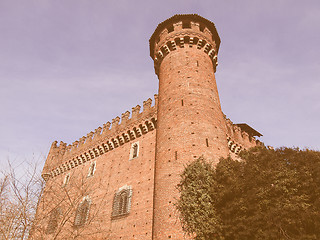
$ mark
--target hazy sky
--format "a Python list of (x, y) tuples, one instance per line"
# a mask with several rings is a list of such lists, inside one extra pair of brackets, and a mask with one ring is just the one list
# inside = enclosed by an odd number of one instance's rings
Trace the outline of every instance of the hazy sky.
[(264, 135), (260, 140), (271, 146), (308, 147), (320, 151), (320, 80), (320, 0), (274, 0), (263, 1), (255, 0), (208, 0), (202, 1), (178, 0), (146, 1), (132, 0), (27, 0), (0, 0), (0, 135), (0, 162), (3, 167), (8, 158), (17, 165), (24, 161), (39, 160), (42, 165), (53, 140), (71, 143), (115, 117), (137, 105), (157, 93), (158, 82), (149, 53), (148, 40), (158, 24), (175, 14), (196, 13), (215, 23), (222, 42), (218, 56), (219, 64), (216, 75), (223, 112), (235, 123), (246, 123)]

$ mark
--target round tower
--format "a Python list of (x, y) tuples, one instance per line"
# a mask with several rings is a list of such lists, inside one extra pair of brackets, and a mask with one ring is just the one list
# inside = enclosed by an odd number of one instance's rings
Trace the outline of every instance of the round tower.
[(220, 43), (220, 39), (214, 24), (201, 16), (192, 14), (176, 15), (159, 24), (150, 39), (150, 55), (154, 61), (155, 71), (159, 79), (159, 88), (157, 122), (156, 154), (155, 173), (154, 206), (153, 239), (161, 240), (166, 239), (188, 239), (183, 233), (181, 226), (177, 218), (178, 214), (173, 204), (179, 196), (176, 187), (180, 180), (180, 176), (186, 164), (202, 156), (206, 159), (217, 163), (220, 157), (227, 157), (228, 151), (225, 120), (221, 109), (215, 77), (215, 73), (217, 65), (217, 55)]

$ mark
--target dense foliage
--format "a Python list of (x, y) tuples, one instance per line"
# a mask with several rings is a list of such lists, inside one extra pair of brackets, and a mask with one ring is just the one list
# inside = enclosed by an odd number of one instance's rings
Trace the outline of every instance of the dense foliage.
[(270, 150), (263, 148), (255, 148), (241, 154), (243, 161), (236, 161), (229, 159), (221, 159), (215, 168), (201, 158), (186, 167), (178, 187), (181, 194), (177, 207), (180, 212), (184, 230), (189, 233), (196, 236), (196, 240), (215, 239), (223, 239), (228, 240), (239, 239), (243, 240), (248, 239), (320, 239), (320, 152), (315, 151), (284, 148), (275, 150)]

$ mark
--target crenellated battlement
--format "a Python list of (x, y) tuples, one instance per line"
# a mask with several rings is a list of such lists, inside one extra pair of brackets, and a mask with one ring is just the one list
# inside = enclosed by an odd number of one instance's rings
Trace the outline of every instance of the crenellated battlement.
[(213, 63), (214, 73), (218, 64), (217, 56), (220, 43), (220, 39), (214, 24), (211, 22), (195, 14), (188, 14), (186, 15), (176, 15), (158, 25), (154, 33), (150, 39), (150, 55), (154, 61), (154, 65), (156, 74), (159, 75), (159, 67), (162, 61), (169, 53), (178, 49), (179, 48), (195, 48), (207, 54)]
[(240, 154), (241, 150), (245, 150), (256, 146), (263, 145), (260, 141), (255, 138), (255, 136), (262, 136), (261, 134), (256, 131), (246, 124), (235, 124), (228, 118), (226, 118), (227, 134), (228, 146), (231, 153)]
[[(62, 141), (58, 144), (58, 142), (54, 141), (51, 146), (42, 174), (45, 179), (52, 177), (92, 159), (123, 144), (141, 136), (146, 133), (155, 129), (157, 120), (157, 113), (158, 95), (154, 94), (154, 104), (152, 107), (152, 99), (150, 98), (143, 102), (143, 111), (140, 113), (141, 107), (140, 105), (133, 107), (131, 113), (127, 111), (121, 114), (121, 119), (118, 115), (110, 122), (105, 123), (102, 127), (99, 127), (79, 139), (68, 145)], [(227, 128), (227, 138), (230, 154), (234, 154), (238, 155), (242, 150), (262, 144), (259, 140), (255, 139), (254, 135), (262, 136), (256, 131), (245, 124), (234, 124), (230, 119), (225, 117), (225, 120)], [(242, 125), (245, 125), (250, 131), (246, 130)]]
[[(52, 175), (52, 169), (61, 168), (60, 165), (67, 161), (67, 162), (80, 156), (88, 156), (88, 160), (100, 155), (103, 151), (103, 153), (113, 149), (150, 131), (155, 129), (156, 125), (158, 96), (155, 93), (154, 98), (154, 104), (152, 107), (152, 99), (150, 98), (143, 102), (143, 111), (139, 112), (142, 106), (138, 105), (132, 108), (131, 117), (129, 111), (124, 112), (121, 116), (121, 118), (118, 116), (112, 119), (112, 123), (108, 122), (102, 125), (104, 127), (99, 127), (93, 131), (90, 132), (86, 135), (68, 145), (61, 140), (59, 146), (57, 141), (53, 141), (42, 173), (42, 176), (46, 179)], [(100, 154), (94, 152), (96, 151), (100, 152)]]

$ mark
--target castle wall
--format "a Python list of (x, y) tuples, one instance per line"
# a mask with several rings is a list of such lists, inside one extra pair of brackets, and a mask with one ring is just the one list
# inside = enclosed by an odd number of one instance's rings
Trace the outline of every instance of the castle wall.
[[(48, 216), (55, 207), (59, 206), (70, 212), (63, 231), (59, 234), (59, 239), (69, 238), (78, 234), (82, 240), (90, 235), (97, 239), (150, 239), (152, 232), (152, 216), (154, 177), (156, 122), (157, 95), (155, 95), (155, 105), (151, 106), (153, 100), (149, 99), (143, 103), (143, 110), (140, 114), (140, 106), (134, 107), (130, 118), (128, 112), (122, 115), (121, 124), (118, 117), (114, 119), (110, 128), (105, 127), (102, 132), (98, 127), (94, 134), (89, 133), (85, 140), (80, 143), (81, 139), (68, 146), (61, 142), (59, 146), (54, 142), (48, 155), (46, 164), (42, 174), (47, 177), (45, 191), (39, 204), (37, 216)], [(113, 199), (116, 192), (123, 186), (131, 186), (132, 192), (130, 214), (112, 219)], [(86, 228), (74, 229), (73, 224), (76, 208), (84, 196), (89, 196), (92, 203), (90, 214), (91, 221)], [(48, 224), (48, 218), (44, 218), (42, 222), (42, 232), (34, 235), (35, 239), (46, 232), (45, 228)], [(131, 159), (132, 144), (139, 144), (138, 156)], [(95, 170), (93, 176), (88, 177), (91, 164), (95, 162)], [(64, 187), (64, 182), (67, 175), (71, 175), (68, 184)], [(68, 195), (73, 196), (69, 202), (73, 202), (74, 207), (68, 204)], [(48, 239), (54, 236), (49, 234)]]
[[(112, 202), (115, 190), (116, 190), (125, 185), (129, 185), (132, 186), (132, 197), (130, 214), (124, 218), (114, 219), (107, 217), (105, 223), (110, 225), (110, 231), (111, 233), (109, 239), (150, 239), (152, 232), (152, 214), (153, 196), (154, 174), (155, 142), (156, 133), (153, 131), (138, 139), (140, 148), (138, 157), (129, 161), (128, 159), (130, 147), (123, 145), (123, 149), (119, 149), (118, 151), (113, 153), (107, 158), (112, 159), (112, 166), (105, 166), (105, 170), (101, 171), (101, 175), (97, 174), (96, 179), (103, 178), (108, 170), (110, 175), (109, 180), (109, 191), (106, 209), (107, 213), (106, 216), (110, 216), (112, 207)], [(103, 180), (106, 184), (108, 180)]]

